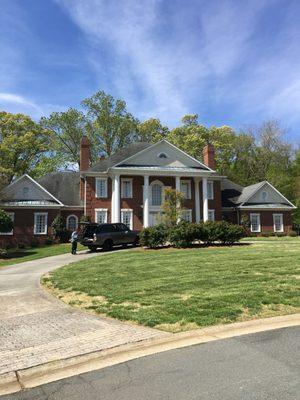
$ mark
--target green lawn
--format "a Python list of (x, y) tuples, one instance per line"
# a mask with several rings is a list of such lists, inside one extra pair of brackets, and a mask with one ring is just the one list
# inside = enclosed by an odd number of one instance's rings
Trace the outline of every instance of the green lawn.
[(276, 240), (264, 238), (264, 242), (230, 247), (212, 247), (208, 248), (147, 250), (138, 249), (125, 252), (111, 253), (81, 262), (74, 263), (54, 271), (43, 279), (44, 283), (60, 298), (72, 305), (88, 309), (100, 314), (123, 320), (127, 320), (173, 332), (211, 325), (298, 312), (300, 305), (300, 238)]
[[(65, 244), (61, 244), (45, 246), (33, 248), (19, 249), (8, 249), (8, 258), (2, 259), (0, 257), (0, 267), (11, 265), (17, 263), (28, 261), (66, 253), (70, 252), (70, 248), (71, 244), (67, 243)], [(86, 247), (79, 245), (78, 250), (86, 249)]]

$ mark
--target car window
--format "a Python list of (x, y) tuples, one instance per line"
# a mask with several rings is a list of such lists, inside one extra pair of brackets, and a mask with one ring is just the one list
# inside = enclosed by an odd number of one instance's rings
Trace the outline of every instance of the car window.
[(129, 231), (128, 225), (127, 227), (125, 224), (120, 224), (122, 232), (123, 231)]

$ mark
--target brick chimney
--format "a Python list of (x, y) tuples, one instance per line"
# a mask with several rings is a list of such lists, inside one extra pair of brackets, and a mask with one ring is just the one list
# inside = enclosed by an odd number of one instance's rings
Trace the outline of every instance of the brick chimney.
[(215, 170), (216, 166), (215, 159), (215, 150), (213, 145), (209, 144), (208, 144), (204, 147), (203, 152), (203, 160), (205, 165), (214, 170)]
[[(83, 172), (89, 168), (90, 164), (90, 146), (88, 138), (84, 135), (81, 140), (80, 147), (80, 172)], [(85, 193), (85, 182), (84, 178), (80, 178), (80, 199), (84, 201)]]

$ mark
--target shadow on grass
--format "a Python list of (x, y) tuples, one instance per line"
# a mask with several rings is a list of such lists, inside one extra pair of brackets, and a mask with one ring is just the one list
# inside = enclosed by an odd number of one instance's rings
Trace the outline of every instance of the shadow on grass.
[(25, 251), (27, 250), (21, 251), (16, 251), (9, 252), (5, 258), (1, 259), (1, 261), (5, 261), (13, 259), (17, 259), (33, 255), (37, 254), (37, 251), (31, 250)]

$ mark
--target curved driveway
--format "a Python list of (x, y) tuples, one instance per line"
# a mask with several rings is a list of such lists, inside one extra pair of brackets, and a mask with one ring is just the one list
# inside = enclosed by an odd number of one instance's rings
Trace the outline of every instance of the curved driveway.
[(25, 368), (47, 362), (83, 354), (145, 339), (165, 335), (164, 333), (156, 330), (127, 324), (111, 319), (94, 316), (71, 308), (44, 292), (39, 283), (42, 275), (54, 269), (69, 263), (97, 256), (105, 258), (105, 253), (96, 253), (82, 252), (75, 257), (67, 254), (26, 262), (5, 267), (0, 269), (0, 374)]

